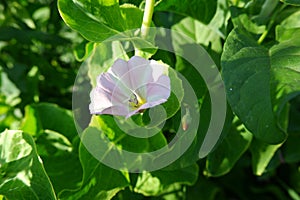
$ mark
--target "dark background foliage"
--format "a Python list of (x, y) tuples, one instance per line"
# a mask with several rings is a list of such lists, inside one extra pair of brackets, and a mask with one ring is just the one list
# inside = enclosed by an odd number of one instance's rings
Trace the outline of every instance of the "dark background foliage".
[[(93, 158), (80, 142), (72, 117), (72, 88), (81, 63), (92, 49), (98, 37), (90, 36), (86, 22), (80, 29), (67, 20), (63, 21), (59, 13), (58, 2), (54, 0), (0, 0), (0, 130), (0, 199), (139, 199), (259, 199), (300, 200), (300, 99), (299, 95), (300, 65), (299, 55), (300, 49), (300, 9), (298, 0), (271, 1), (267, 0), (194, 0), (190, 1), (172, 0), (157, 1), (153, 17), (154, 25), (181, 31), (190, 36), (207, 50), (221, 71), (226, 86), (229, 106), (228, 117), (222, 138), (213, 152), (193, 165), (180, 170), (168, 171), (161, 170), (146, 174), (126, 174), (109, 168)], [(152, 57), (164, 61), (187, 77), (193, 78), (187, 64), (175, 55), (158, 50)], [(136, 5), (134, 14), (127, 16), (126, 21), (139, 19), (144, 3), (140, 0), (125, 0), (118, 2), (123, 6), (128, 3)], [(248, 83), (246, 90), (240, 82), (249, 72), (262, 70), (263, 77)], [(106, 21), (105, 26), (110, 30), (119, 30), (121, 26)], [(274, 121), (276, 130), (269, 131), (260, 127)], [(259, 118), (269, 105), (272, 117)], [(65, 9), (64, 5), (72, 6), (73, 1), (61, 0), (61, 11)], [(258, 110), (252, 102), (260, 101), (259, 96), (265, 96)], [(140, 21), (127, 24), (127, 28), (139, 25)], [(109, 126), (109, 119), (103, 118), (102, 123)], [(249, 120), (248, 115), (255, 119), (259, 119), (257, 123)], [(286, 133), (283, 138), (274, 133)], [(243, 98), (243, 104), (237, 101), (238, 97)], [(273, 61), (266, 64), (260, 60)], [(239, 92), (231, 95), (232, 89)], [(94, 131), (92, 126), (85, 131)], [(150, 181), (158, 181), (158, 186)], [(7, 131), (7, 129), (24, 131)]]

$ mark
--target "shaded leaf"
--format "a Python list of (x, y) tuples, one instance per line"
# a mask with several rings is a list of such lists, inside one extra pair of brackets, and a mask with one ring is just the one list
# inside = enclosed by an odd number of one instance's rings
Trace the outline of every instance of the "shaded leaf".
[(213, 152), (208, 155), (206, 163), (206, 167), (205, 174), (209, 176), (220, 176), (225, 174), (229, 172), (247, 149), (250, 145), (252, 138), (252, 134), (246, 130), (242, 124), (238, 124), (237, 118), (232, 123), (231, 127), (226, 136), (217, 148)]
[(200, 173), (197, 181), (195, 185), (187, 187), (186, 198), (190, 200), (197, 200), (201, 199), (210, 200), (214, 200), (220, 197), (221, 189), (221, 187), (220, 187), (213, 181), (205, 177)]
[(47, 103), (41, 103), (37, 104), (34, 104), (26, 106), (25, 111), (26, 111), (24, 120), (21, 127), (23, 131), (31, 134), (37, 136), (42, 133), (40, 132), (47, 129), (55, 131), (62, 134), (67, 137), (71, 141), (77, 134), (77, 130), (76, 130), (72, 115), (72, 112), (66, 109), (60, 107), (55, 104)]
[(160, 170), (152, 172), (145, 172), (139, 175), (138, 178), (137, 182), (134, 188), (134, 192), (141, 193), (146, 196), (157, 196), (166, 193), (172, 193), (172, 191), (177, 190), (177, 189), (176, 185), (180, 184), (181, 185), (192, 185), (196, 182), (198, 175), (198, 167), (195, 163), (194, 165), (184, 168), (176, 170), (169, 170), (171, 171), (164, 170)]
[(188, 16), (192, 17), (207, 24), (213, 17), (216, 11), (217, 7), (217, 0), (206, 1), (204, 0), (189, 0), (191, 1), (183, 0), (185, 1), (179, 0), (169, 0), (167, 1), (161, 1), (155, 8), (155, 10), (160, 11), (165, 11), (174, 12)]
[[(222, 83), (217, 66), (216, 65), (206, 50), (197, 43), (196, 39), (200, 38), (196, 30), (191, 29), (191, 31), (184, 32), (173, 30), (171, 31), (172, 39), (172, 44), (176, 53), (176, 70), (184, 76), (187, 80), (184, 86), (186, 93), (191, 92), (185, 97), (189, 97), (186, 103), (193, 106), (195, 105), (189, 101), (192, 101), (192, 97), (191, 93), (195, 93), (200, 109), (200, 116), (204, 116), (197, 124), (199, 123), (199, 128), (197, 128), (197, 138), (195, 138), (195, 142), (192, 146), (190, 153), (195, 153), (195, 149), (200, 149), (198, 157), (205, 157), (213, 148), (217, 142), (221, 133), (221, 128), (215, 133), (218, 137), (212, 136), (212, 134), (208, 134), (208, 127), (211, 121), (213, 121), (215, 117), (216, 112), (211, 112), (211, 108), (218, 108), (217, 111), (219, 117), (218, 122), (213, 124), (217, 126), (221, 125), (223, 128), (223, 122), (225, 121), (226, 113), (225, 91), (223, 89)], [(216, 95), (216, 98), (210, 99), (211, 97)], [(198, 109), (192, 108), (193, 112)], [(195, 27), (197, 27), (197, 23), (195, 21)], [(193, 120), (197, 121), (195, 116)], [(206, 140), (210, 142), (202, 142)], [(194, 125), (197, 123), (191, 123)], [(212, 103), (216, 105), (211, 105)]]
[(266, 26), (264, 25), (256, 24), (253, 20), (252, 22), (251, 17), (246, 14), (243, 10), (236, 7), (232, 7), (230, 8), (232, 19), (232, 20), (234, 27), (238, 27), (240, 28), (242, 27), (248, 31), (252, 33), (258, 34), (262, 34), (266, 29)]
[[(46, 170), (52, 182), (56, 192), (58, 193), (62, 190), (68, 188), (76, 188), (78, 182), (80, 182), (82, 174), (82, 170), (77, 153), (78, 145), (76, 139), (78, 137), (77, 133), (71, 112), (54, 104), (46, 103), (27, 105), (25, 108), (25, 117), (21, 127), (23, 131), (29, 133), (35, 137), (38, 151), (44, 162)], [(70, 167), (63, 167), (67, 165)]]
[(283, 160), (288, 163), (295, 163), (300, 161), (300, 147), (299, 149), (300, 134), (292, 133), (290, 133), (288, 138), (286, 142), (283, 145), (281, 149)]
[[(83, 176), (81, 185), (78, 189), (74, 190), (66, 190), (60, 194), (60, 198), (64, 200), (83, 199), (81, 200), (88, 199), (86, 200), (95, 199), (110, 199), (119, 191), (129, 185), (128, 176), (126, 172), (122, 173), (122, 172), (111, 168), (103, 164), (89, 153), (89, 152), (84, 145), (88, 135), (95, 133), (99, 133), (98, 129), (93, 127), (89, 127), (84, 131), (82, 138), (83, 143), (80, 146), (79, 151), (80, 161), (82, 165), (83, 169)], [(99, 145), (99, 151), (102, 149)]]
[(231, 105), (233, 110), (252, 133), (259, 139), (269, 143), (281, 143), (286, 139), (287, 119), (288, 108), (286, 103), (295, 96), (300, 93), (300, 70), (299, 66), (300, 60), (296, 55), (300, 48), (300, 40), (295, 37), (291, 40), (284, 41), (268, 49), (262, 46), (258, 45), (251, 35), (240, 29), (234, 29), (230, 34), (226, 41), (222, 57), (223, 77), (226, 88), (228, 100)]
[(185, 34), (190, 37), (196, 42), (201, 44), (206, 47), (210, 46), (212, 50), (213, 50), (220, 53), (222, 50), (221, 38), (225, 36), (220, 32), (219, 33), (218, 27), (214, 27), (213, 25), (206, 25), (192, 18), (188, 17), (187, 17), (172, 27), (173, 30), (179, 31)]
[(283, 2), (287, 4), (293, 5), (296, 6), (300, 6), (300, 0), (280, 0)]

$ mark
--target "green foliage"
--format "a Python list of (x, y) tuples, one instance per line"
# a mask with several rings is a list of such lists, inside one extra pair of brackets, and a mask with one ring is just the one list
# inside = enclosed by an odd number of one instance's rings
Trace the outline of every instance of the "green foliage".
[[(235, 29), (229, 35), (224, 48), (224, 53), (222, 57), (223, 71), (223, 76), (227, 91), (229, 103), (232, 105), (233, 110), (245, 124), (248, 129), (254, 133), (256, 137), (268, 143), (282, 143), (286, 138), (286, 134), (287, 114), (284, 110), (287, 102), (292, 98), (299, 94), (300, 84), (299, 80), (300, 76), (298, 66), (300, 60), (296, 58), (291, 59), (290, 56), (299, 51), (299, 44), (296, 37), (291, 45), (291, 40), (282, 41), (268, 49), (257, 44), (255, 40), (247, 33), (243, 30)], [(260, 116), (260, 118), (253, 118), (253, 116)], [(265, 112), (261, 113), (262, 109)]]
[(252, 140), (252, 134), (245, 129), (242, 124), (238, 125), (236, 118), (226, 136), (215, 151), (208, 155), (206, 162), (206, 169), (205, 174), (209, 176), (220, 176), (225, 174), (229, 172), (242, 155), (248, 148)]
[(185, 1), (177, 0), (170, 0), (168, 1), (160, 2), (156, 8), (156, 10), (161, 11), (166, 11), (178, 13), (182, 15), (189, 16), (190, 16), (206, 24), (210, 22), (214, 15), (217, 7), (217, 0), (208, 1), (204, 0), (189, 0), (191, 1), (183, 0)]
[[(110, 168), (101, 163), (90, 154), (83, 145), (80, 145), (79, 150), (80, 161), (83, 169), (83, 176), (82, 181), (79, 188), (74, 190), (67, 190), (60, 194), (60, 198), (63, 199), (110, 199), (120, 190), (125, 187), (129, 185), (126, 175), (119, 171)], [(91, 132), (93, 128), (86, 129), (86, 133), (87, 135), (91, 129)]]
[[(120, 31), (124, 30), (121, 20), (122, 20), (121, 13), (117, 2), (103, 1), (99, 2), (95, 1), (90, 1), (92, 2), (84, 4), (81, 2), (76, 2), (69, 0), (59, 0), (58, 5), (59, 9), (63, 18), (69, 26), (78, 31), (85, 37), (89, 40), (96, 42), (100, 42), (109, 37), (114, 35)], [(118, 22), (115, 25), (114, 22)], [(88, 16), (92, 15), (93, 17)]]
[[(54, 104), (46, 103), (42, 103), (38, 104), (34, 104), (26, 106), (24, 119), (21, 125), (22, 130), (30, 134), (36, 138), (36, 143), (39, 155), (41, 156), (44, 162), (46, 170), (52, 182), (54, 188), (57, 193), (67, 188), (70, 189), (75, 188), (81, 179), (80, 175), (82, 174), (81, 167), (78, 156), (78, 137), (76, 128), (73, 120), (72, 113), (68, 110), (61, 108)], [(75, 171), (78, 176), (73, 176)], [(70, 167), (63, 167), (66, 165)]]
[(0, 156), (1, 163), (0, 168), (1, 174), (0, 189), (0, 193), (4, 195), (7, 199), (40, 199), (55, 200), (56, 198), (55, 194), (49, 179), (45, 171), (42, 163), (37, 153), (36, 147), (34, 141), (31, 136), (21, 131), (6, 130), (0, 134)]
[(300, 5), (300, 1), (298, 0), (283, 0), (281, 1), (287, 4), (299, 6)]
[[(0, 1), (0, 199), (90, 200), (97, 199), (131, 200), (156, 199), (225, 199), (293, 199), (300, 200), (300, 76), (300, 0), (156, 0), (151, 25), (170, 28), (170, 32), (159, 30), (152, 31), (143, 39), (139, 31), (130, 31), (141, 27), (146, 1), (137, 0), (12, 0)], [(127, 60), (137, 51), (146, 58), (160, 61), (168, 65), (171, 82), (172, 94), (166, 103), (147, 110), (126, 120), (122, 117), (103, 115), (91, 116), (88, 110), (90, 90), (96, 86), (96, 79), (99, 74), (108, 70), (118, 57)], [(207, 156), (198, 160), (199, 151), (206, 135), (212, 115), (212, 98), (205, 78), (193, 67), (194, 62), (204, 70), (212, 66), (219, 70), (224, 82), (227, 98), (228, 107), (224, 126), (217, 144), (207, 152)], [(164, 147), (171, 151), (175, 149), (172, 142), (179, 140), (179, 146), (193, 135), (189, 148), (177, 150), (184, 151), (183, 155), (171, 164), (155, 171), (139, 171), (158, 163), (159, 159), (169, 159), (168, 153), (145, 157), (137, 156), (126, 159), (124, 151), (140, 154), (154, 152)], [(188, 95), (194, 92), (197, 102), (187, 106)], [(111, 161), (119, 163), (122, 170), (114, 169), (107, 165)], [(146, 138), (135, 137), (134, 135), (149, 134), (154, 130), (156, 134)], [(157, 48), (167, 45), (174, 53)], [(203, 62), (202, 58), (208, 55), (213, 59)], [(199, 123), (193, 125), (195, 118), (200, 118)], [(163, 44), (162, 35), (169, 41)], [(192, 63), (188, 62), (189, 58), (195, 58)], [(139, 130), (138, 125), (147, 128)], [(185, 84), (185, 78), (190, 85)]]

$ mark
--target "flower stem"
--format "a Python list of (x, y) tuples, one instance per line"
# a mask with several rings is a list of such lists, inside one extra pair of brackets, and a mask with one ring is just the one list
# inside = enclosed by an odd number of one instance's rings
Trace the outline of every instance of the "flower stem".
[(155, 0), (146, 0), (145, 8), (143, 18), (141, 29), (141, 34), (142, 38), (146, 38), (146, 36), (147, 36), (149, 32), (149, 28), (151, 24), (152, 18), (154, 7)]
[[(144, 13), (143, 18), (141, 29), (141, 35), (142, 39), (145, 39), (147, 36), (149, 32), (150, 24), (151, 26), (153, 12), (154, 8), (155, 0), (146, 0), (145, 5)], [(142, 51), (137, 48), (135, 48), (135, 55), (141, 56), (143, 55)]]

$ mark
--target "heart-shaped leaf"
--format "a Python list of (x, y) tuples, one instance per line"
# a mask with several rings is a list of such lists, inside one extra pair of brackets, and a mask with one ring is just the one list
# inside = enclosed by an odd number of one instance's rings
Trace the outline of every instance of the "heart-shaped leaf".
[(295, 96), (300, 93), (300, 59), (297, 55), (300, 50), (300, 37), (296, 35), (288, 40), (281, 41), (277, 44), (269, 48), (259, 45), (249, 33), (243, 30), (236, 28), (230, 34), (227, 39), (222, 56), (222, 67), (223, 77), (226, 88), (228, 100), (233, 110), (238, 116), (249, 130), (259, 139), (271, 144), (277, 144), (283, 142), (286, 138), (287, 114), (288, 109), (285, 104)]

